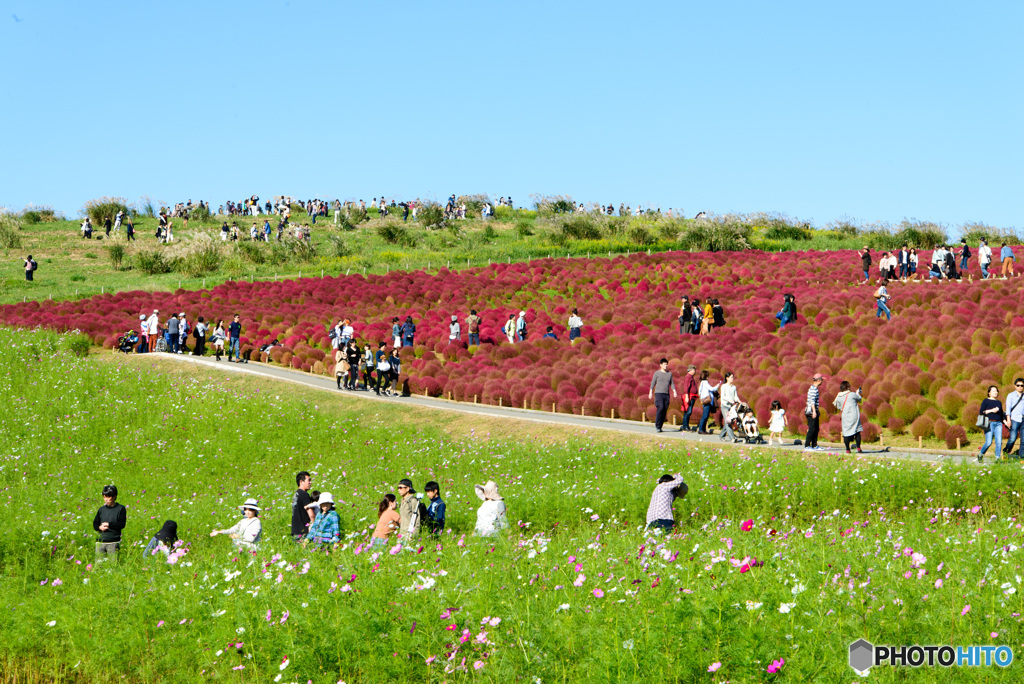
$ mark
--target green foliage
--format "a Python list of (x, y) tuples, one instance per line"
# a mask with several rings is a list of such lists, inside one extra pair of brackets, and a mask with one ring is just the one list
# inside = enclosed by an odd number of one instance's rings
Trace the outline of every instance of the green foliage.
[(333, 255), (337, 257), (346, 257), (352, 255), (352, 250), (346, 243), (345, 239), (340, 235), (333, 234), (328, 236), (328, 242), (332, 249)]
[(11, 249), (16, 249), (22, 246), (20, 231), (22, 230), (18, 217), (8, 213), (0, 212), (0, 248)]
[(533, 229), (533, 221), (525, 218), (521, 218), (516, 221), (515, 228), (517, 235), (521, 238), (528, 237), (534, 235)]
[(195, 221), (201, 223), (209, 223), (213, 217), (208, 207), (205, 204), (201, 206), (197, 205), (192, 208), (189, 213), (190, 221)]
[(411, 247), (415, 245), (415, 240), (411, 234), (402, 223), (392, 221), (388, 221), (377, 226), (376, 232), (386, 243)]
[(563, 240), (573, 239), (578, 240), (595, 240), (601, 238), (601, 232), (599, 228), (592, 217), (584, 214), (585, 215), (574, 215), (561, 221), (560, 232)]
[(88, 357), (92, 344), (90, 340), (87, 336), (79, 334), (71, 334), (65, 338), (67, 350), (77, 357)]
[(257, 242), (249, 240), (240, 240), (235, 243), (234, 250), (235, 254), (245, 261), (255, 265), (260, 265), (268, 262), (268, 258), (267, 251)]
[(217, 272), (221, 266), (222, 256), (220, 248), (215, 244), (206, 244), (189, 251), (186, 255), (179, 258), (175, 264), (175, 271), (190, 277), (197, 277)]
[[(136, 213), (146, 218), (155, 219), (157, 216), (156, 208), (154, 204), (154, 201), (150, 196), (146, 195), (141, 197), (138, 203), (135, 207)], [(156, 204), (162, 204), (158, 200)]]
[(43, 206), (37, 207), (28, 207), (24, 209), (21, 215), (21, 219), (25, 224), (32, 225), (40, 223), (49, 223), (64, 220), (63, 216), (57, 214), (52, 207)]
[(297, 203), (293, 202), (290, 206), (290, 211), (292, 215), (305, 214), (307, 213), (304, 207)]
[(84, 275), (76, 273), (70, 276), (69, 280), (72, 282), (84, 282), (86, 279)]
[(493, 240), (498, 237), (497, 233), (493, 227), (489, 222), (485, 227), (483, 233), (485, 240)]
[(961, 238), (966, 239), (972, 249), (976, 249), (982, 239), (986, 240), (990, 246), (999, 245), (1004, 242), (1009, 245), (1021, 245), (1021, 237), (1011, 228), (999, 228), (980, 222), (968, 222), (959, 227), (958, 231)]
[(121, 270), (126, 254), (126, 249), (124, 245), (120, 243), (114, 243), (105, 247), (112, 267), (117, 271)]
[(736, 251), (749, 249), (752, 229), (748, 224), (735, 222), (726, 222), (703, 220), (691, 223), (680, 235), (679, 244), (681, 248), (693, 251)]
[(311, 241), (303, 239), (301, 240), (291, 239), (282, 243), (286, 246), (291, 257), (296, 260), (303, 263), (307, 263), (316, 259), (317, 255), (317, 249), (315, 244)]
[(576, 204), (571, 196), (563, 195), (532, 195), (534, 206), (538, 214), (543, 216), (547, 215), (570, 214), (574, 213), (576, 209)]
[(444, 210), (439, 204), (433, 203), (427, 203), (417, 208), (417, 220), (424, 228), (435, 230), (445, 227)]
[(147, 275), (152, 275), (168, 273), (172, 272), (172, 267), (162, 252), (152, 249), (144, 249), (135, 253), (134, 257), (134, 264), (136, 268)]
[(90, 200), (86, 202), (82, 209), (82, 214), (89, 217), (94, 225), (98, 227), (102, 225), (105, 218), (110, 218), (112, 222), (119, 211), (127, 213), (128, 209), (126, 202), (124, 198), (116, 197), (104, 197)]
[(637, 246), (646, 247), (656, 243), (657, 239), (653, 233), (646, 227), (642, 225), (635, 225), (629, 229), (628, 235), (630, 242)]

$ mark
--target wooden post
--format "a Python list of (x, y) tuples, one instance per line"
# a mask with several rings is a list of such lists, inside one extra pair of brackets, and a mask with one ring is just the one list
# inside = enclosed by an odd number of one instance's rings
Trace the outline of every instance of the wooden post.
[(451, 401), (452, 399), (452, 393), (453, 392), (449, 391), (448, 396), (448, 400)]
[(503, 405), (503, 398), (499, 396), (499, 407), (502, 407)]
[(646, 421), (646, 413), (645, 409), (642, 413), (642, 422), (645, 423)]
[(672, 420), (672, 425), (675, 426), (676, 426), (676, 417), (673, 413)]
[(322, 273), (321, 277), (323, 280), (324, 276), (324, 269), (322, 269)]
[(585, 416), (585, 406), (581, 406), (581, 415), (584, 416)]
[(527, 402), (525, 398), (524, 399), (523, 409), (526, 410), (527, 408)]
[(880, 441), (880, 445), (883, 449), (884, 447), (884, 434), (880, 433), (879, 437)]
[(919, 449), (922, 448), (923, 448), (923, 437), (921, 436), (919, 436)]
[(556, 404), (557, 403), (553, 402), (552, 407), (552, 413), (555, 413), (556, 411)]
[(961, 442), (959, 437), (957, 437), (956, 440), (956, 447), (957, 451), (960, 451), (961, 447)]
[(474, 402), (472, 403), (476, 404), (478, 403), (477, 399), (477, 395), (475, 393), (474, 395)]
[(427, 389), (424, 389), (424, 396), (426, 397), (428, 396), (428, 392)]
[(203, 281), (203, 285), (204, 289), (206, 287), (206, 283), (205, 280), (206, 280), (204, 277)]
[(611, 417), (614, 421), (615, 417), (615, 411), (613, 407), (611, 410)]

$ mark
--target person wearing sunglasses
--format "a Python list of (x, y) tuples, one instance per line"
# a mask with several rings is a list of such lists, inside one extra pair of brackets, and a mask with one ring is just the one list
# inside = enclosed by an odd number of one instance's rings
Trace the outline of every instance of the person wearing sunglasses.
[(1007, 420), (1009, 427), (1009, 438), (1003, 453), (1010, 454), (1017, 438), (1021, 436), (1021, 443), (1017, 451), (1016, 458), (1020, 459), (1024, 453), (1024, 430), (1022, 426), (1024, 422), (1024, 378), (1017, 378), (1014, 382), (1014, 391), (1009, 392), (1006, 398)]

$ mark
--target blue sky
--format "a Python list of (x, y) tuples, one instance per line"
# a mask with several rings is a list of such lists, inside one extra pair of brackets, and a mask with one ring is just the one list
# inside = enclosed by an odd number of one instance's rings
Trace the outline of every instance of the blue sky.
[(0, 20), (0, 132), (0, 206), (51, 205), (73, 216), (89, 198), (115, 194), (135, 202), (142, 194), (167, 202), (207, 199), (215, 205), (253, 194), (352, 199), (444, 197), (453, 192), (512, 196), (520, 206), (533, 194), (570, 194), (579, 201), (683, 208), (688, 213), (778, 211), (820, 224), (842, 217), (895, 223), (905, 217), (955, 224), (970, 220), (1024, 228), (1021, 203), (1024, 108), (1024, 3), (878, 2), (844, 3), (528, 2), (254, 2), (95, 3), (12, 0)]

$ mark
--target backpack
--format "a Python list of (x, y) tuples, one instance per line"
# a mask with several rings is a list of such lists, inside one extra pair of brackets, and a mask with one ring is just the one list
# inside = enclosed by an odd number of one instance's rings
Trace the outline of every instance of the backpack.
[(38, 267), (38, 262), (33, 259), (31, 262), (31, 271), (36, 271)]

